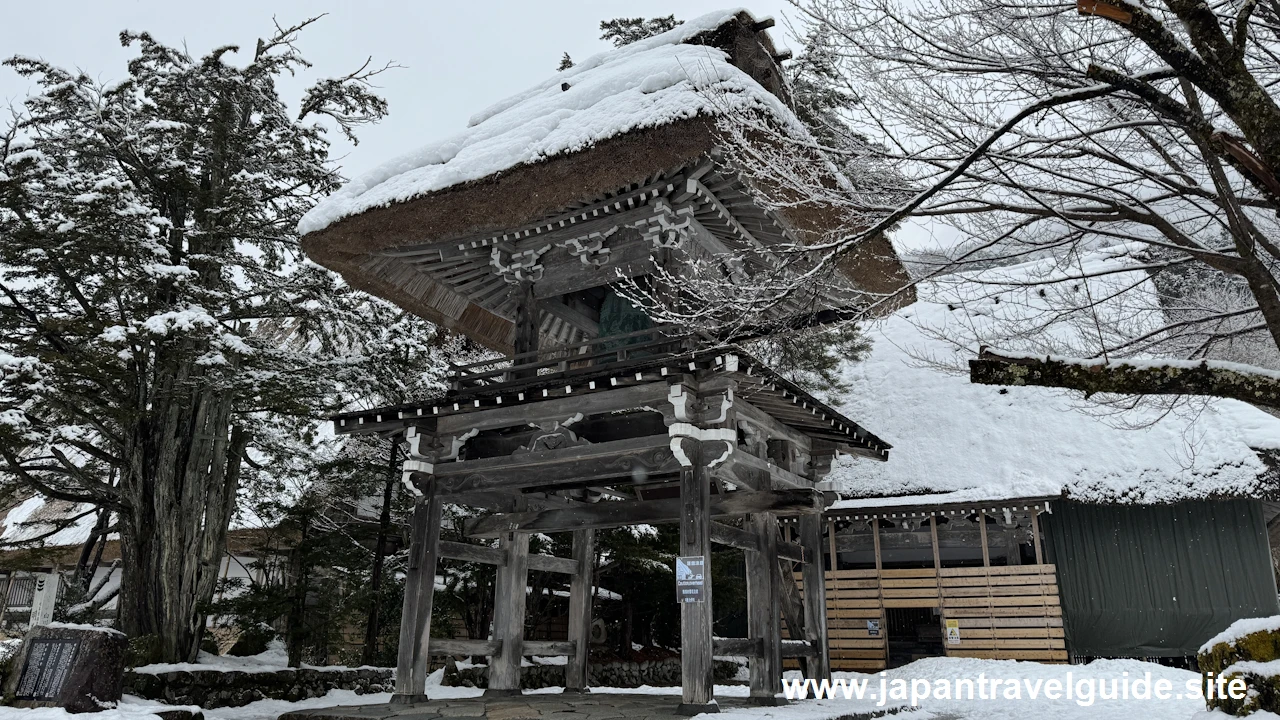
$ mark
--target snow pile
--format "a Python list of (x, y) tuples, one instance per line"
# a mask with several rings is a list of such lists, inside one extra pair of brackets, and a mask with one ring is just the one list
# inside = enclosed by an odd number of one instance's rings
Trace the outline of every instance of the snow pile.
[(472, 117), (467, 130), (384, 164), (343, 187), (307, 213), (298, 224), (300, 234), (318, 231), (341, 219), (373, 208), (401, 202), (458, 184), (480, 179), (513, 167), (580, 150), (631, 131), (658, 127), (678, 120), (754, 109), (769, 112), (782, 124), (804, 133), (803, 128), (781, 101), (729, 62), (725, 53), (709, 46), (683, 44), (694, 36), (719, 27), (744, 10), (734, 9), (710, 13), (686, 22), (672, 30), (590, 58), (528, 90), (508, 98)]
[(60, 629), (99, 632), (112, 635), (125, 636), (123, 632), (109, 627), (87, 624), (56, 622), (50, 622), (45, 626), (54, 629)]
[(1280, 676), (1280, 660), (1263, 661), (1256, 661), (1240, 660), (1222, 670), (1220, 675), (1224, 677), (1241, 674), (1248, 674), (1267, 678)]
[[(1131, 660), (1109, 660), (1074, 666), (1009, 661), (950, 658), (929, 658), (879, 674), (835, 673), (839, 678), (867, 680), (868, 690), (879, 692), (881, 682), (927, 680), (990, 679), (1020, 680), (1022, 687), (1041, 687), (1052, 679), (1061, 682), (1093, 681), (1096, 685), (1127, 679), (1131, 682), (1150, 676), (1151, 682), (1166, 681), (1176, 692), (1200, 681), (1197, 673)], [(1059, 720), (1131, 720), (1135, 718), (1159, 718), (1163, 720), (1217, 720), (1228, 716), (1204, 711), (1204, 701), (1188, 697), (1164, 700), (1101, 699), (1095, 695), (1092, 704), (1081, 704), (1076, 697), (1052, 699), (1040, 692), (1035, 699), (1024, 693), (1020, 699), (924, 700), (919, 710), (900, 712), (892, 716), (904, 720), (942, 720), (1011, 720), (1037, 716)], [(905, 702), (891, 699), (880, 705), (878, 699), (847, 700), (842, 697), (834, 700), (803, 700), (781, 707), (746, 707), (722, 705), (717, 720), (832, 720), (857, 714), (898, 710)], [(208, 720), (271, 720), (286, 712), (333, 706), (384, 705), (391, 701), (388, 693), (358, 695), (350, 691), (336, 690), (323, 697), (294, 702), (263, 700), (242, 707), (204, 710)], [(74, 716), (76, 720), (144, 720), (149, 714), (175, 708), (126, 696), (117, 708)], [(471, 698), (481, 696), (483, 689), (441, 686), (442, 670), (438, 670), (427, 677), (428, 695), (433, 699)], [(669, 695), (673, 710), (680, 697), (680, 687), (647, 687), (630, 689), (592, 688), (595, 695)], [(0, 708), (0, 718), (11, 716), (16, 720), (72, 720), (72, 716), (60, 709), (19, 710)], [(718, 698), (745, 698), (750, 689), (743, 685), (715, 686)], [(562, 690), (554, 687), (524, 692), (526, 696), (556, 694)], [(1276, 717), (1260, 713), (1252, 718)]]
[[(1043, 354), (1072, 354), (1072, 348), (1087, 347), (1088, 333), (1120, 332), (1140, 333), (1162, 322), (1153, 292), (1140, 291), (1144, 278), (1120, 248), (1096, 253), (1065, 269), (1044, 260), (921, 284), (918, 301), (868, 330), (875, 347), (863, 362), (847, 365), (842, 372), (851, 389), (837, 408), (895, 446), (887, 463), (839, 460), (829, 479), (841, 481), (844, 497), (861, 498), (837, 502), (837, 509), (928, 503), (967, 502), (1066, 495), (1084, 501), (1155, 503), (1216, 496), (1247, 496), (1262, 493), (1267, 469), (1253, 449), (1280, 449), (1280, 420), (1245, 404), (1228, 400), (1194, 400), (1171, 412), (1150, 402), (1128, 411), (1104, 413), (1068, 391), (1034, 387), (999, 387), (970, 384), (966, 361), (976, 357), (981, 342), (1000, 337), (1000, 348)], [(1087, 309), (1089, 298), (1110, 297), (1100, 311), (1116, 323), (1098, 324)], [(1111, 272), (1086, 284), (1069, 278)], [(1116, 288), (1133, 285), (1139, 290), (1114, 296)], [(1045, 287), (1044, 280), (1062, 280)]]
[[(264, 652), (250, 656), (219, 656), (200, 650), (196, 663), (158, 663), (134, 668), (132, 672), (150, 674), (159, 674), (178, 671), (194, 672), (199, 671), (259, 673), (266, 673), (289, 670), (287, 651), (283, 642), (279, 640), (272, 640)], [(316, 666), (303, 663), (301, 667), (305, 669), (339, 671), (358, 669), (345, 666)], [(372, 666), (360, 666), (366, 668)]]
[(1210, 652), (1217, 644), (1224, 643), (1231, 644), (1248, 635), (1255, 633), (1280, 631), (1280, 615), (1267, 617), (1255, 618), (1244, 618), (1233, 622), (1230, 626), (1207, 641), (1199, 649), (1199, 653)]

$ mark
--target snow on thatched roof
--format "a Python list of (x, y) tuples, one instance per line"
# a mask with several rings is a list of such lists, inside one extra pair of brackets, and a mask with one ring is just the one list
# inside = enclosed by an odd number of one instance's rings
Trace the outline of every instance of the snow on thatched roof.
[(523, 92), (499, 102), (471, 118), (466, 130), (386, 163), (352, 181), (307, 213), (298, 226), (302, 234), (318, 231), (342, 219), (375, 208), (402, 202), (456, 185), (485, 178), (511, 168), (586, 149), (606, 139), (691, 118), (752, 109), (769, 112), (780, 122), (804, 130), (781, 100), (732, 63), (723, 49), (691, 42), (731, 22), (755, 22), (745, 10), (733, 9), (710, 13), (681, 24), (671, 31), (593, 56)]
[[(1019, 350), (1070, 354), (1070, 346), (1083, 346), (1077, 333), (1108, 332), (1085, 311), (1090, 287), (1094, 299), (1109, 295), (1102, 290), (1139, 283), (1139, 292), (1122, 295), (1103, 305), (1102, 314), (1121, 318), (1130, 330), (1149, 328), (1161, 320), (1153, 291), (1142, 293), (1143, 271), (1133, 270), (1090, 281), (1089, 289), (1077, 280), (1032, 288), (1018, 283), (1133, 267), (1123, 248), (1091, 255), (1065, 269), (1045, 260), (949, 278), (920, 287), (920, 300), (869, 329), (875, 346), (866, 360), (844, 368), (852, 389), (836, 407), (874, 429), (896, 448), (890, 463), (839, 461), (830, 478), (842, 483), (844, 498), (835, 509), (937, 504), (1063, 496), (1089, 502), (1161, 503), (1188, 499), (1271, 494), (1276, 482), (1258, 452), (1280, 450), (1280, 420), (1240, 401), (1194, 399), (1166, 414), (1166, 407), (1149, 404), (1124, 412), (1104, 411), (1068, 391), (1031, 387), (1002, 388), (969, 383), (966, 362), (977, 355), (979, 337), (1025, 338)], [(1037, 326), (1052, 307), (1061, 321), (1048, 328)]]
[(11, 546), (27, 543), (48, 546), (58, 546), (82, 544), (87, 540), (97, 519), (94, 507), (90, 504), (47, 499), (38, 495), (27, 498), (5, 511), (0, 519), (0, 544)]

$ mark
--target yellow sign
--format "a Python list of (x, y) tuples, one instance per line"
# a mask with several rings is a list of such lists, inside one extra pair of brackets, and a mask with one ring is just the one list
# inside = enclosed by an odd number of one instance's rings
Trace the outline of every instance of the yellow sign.
[(960, 634), (959, 621), (956, 619), (946, 619), (945, 623), (947, 642), (951, 645), (956, 645), (960, 644)]

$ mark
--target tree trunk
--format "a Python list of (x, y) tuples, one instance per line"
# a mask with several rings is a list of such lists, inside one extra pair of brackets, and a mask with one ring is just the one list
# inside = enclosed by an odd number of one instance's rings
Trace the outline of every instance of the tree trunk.
[(305, 557), (310, 527), (309, 519), (303, 522), (299, 542), (292, 552), (290, 560), (291, 574), (294, 584), (286, 628), (286, 642), (289, 667), (300, 667), (302, 658), (303, 647), (306, 639), (305, 625), (306, 615), (306, 599), (309, 582), (308, 564)]
[(1082, 391), (1086, 394), (1105, 393), (1147, 395), (1198, 395), (1236, 399), (1269, 411), (1280, 408), (1280, 380), (1262, 368), (1255, 374), (1238, 367), (1223, 367), (1205, 363), (1193, 365), (1170, 361), (1166, 364), (1152, 363), (1128, 364), (1122, 361), (1108, 363), (1100, 360), (1063, 360), (1005, 355), (983, 348), (978, 358), (969, 361), (971, 383), (992, 385), (1057, 387)]
[(143, 640), (140, 660), (155, 662), (195, 662), (206, 619), (202, 607), (212, 599), (225, 553), (228, 526), (233, 511), (243, 452), (250, 439), (244, 427), (231, 425), (231, 394), (210, 389), (191, 375), (191, 361), (161, 362), (155, 371), (160, 376), (149, 399), (140, 389), (137, 406), (151, 408), (124, 439), (128, 464), (121, 476), (122, 509), (119, 513), (122, 561), (120, 601), (120, 628), (131, 637)]
[(368, 614), (362, 660), (366, 665), (376, 665), (380, 630), (380, 595), (382, 586), (384, 565), (391, 522), (391, 506), (395, 484), (397, 479), (396, 464), (397, 441), (392, 437), (388, 457), (387, 478), (385, 483), (373, 564), (370, 583), (371, 602)]

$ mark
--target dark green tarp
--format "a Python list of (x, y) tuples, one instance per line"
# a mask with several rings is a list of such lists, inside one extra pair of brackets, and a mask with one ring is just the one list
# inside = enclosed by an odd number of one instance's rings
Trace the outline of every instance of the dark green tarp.
[(1056, 563), (1068, 650), (1075, 656), (1168, 657), (1194, 655), (1201, 644), (1239, 618), (1280, 615), (1261, 503), (1249, 500), (1187, 502), (1158, 506), (1091, 505), (1072, 502), (1053, 502), (1051, 514), (1042, 515), (1048, 562)]

